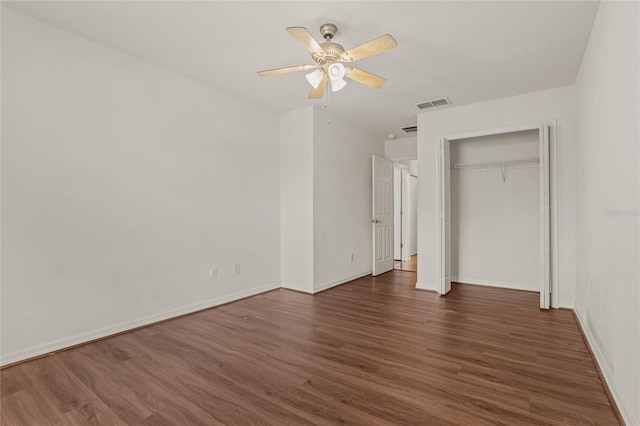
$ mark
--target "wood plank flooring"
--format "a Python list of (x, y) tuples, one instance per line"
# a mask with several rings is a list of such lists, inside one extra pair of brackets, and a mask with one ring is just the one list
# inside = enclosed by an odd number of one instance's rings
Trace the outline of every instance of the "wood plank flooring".
[(394, 263), (394, 269), (397, 270), (401, 270), (408, 271), (417, 272), (417, 255), (412, 255), (409, 261), (405, 261), (395, 260)]
[(313, 296), (285, 290), (278, 290), (1, 370), (1, 425), (93, 424), (178, 425), (198, 424), (217, 425), (271, 424), (276, 425), (340, 424), (503, 425), (616, 425), (617, 421), (571, 311), (561, 310), (539, 311), (537, 293), (455, 284), (447, 297), (415, 290), (416, 273), (395, 271), (376, 277), (366, 277)]

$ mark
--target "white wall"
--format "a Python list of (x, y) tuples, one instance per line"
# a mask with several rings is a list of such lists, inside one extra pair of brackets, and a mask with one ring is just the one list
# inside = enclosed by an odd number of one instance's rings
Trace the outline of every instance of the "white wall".
[[(384, 155), (384, 144), (369, 133), (342, 120), (338, 117), (332, 116), (331, 123), (327, 123), (326, 111), (314, 109), (313, 179), (314, 267), (314, 291), (316, 292), (370, 273), (372, 264), (372, 166), (371, 155)], [(354, 261), (350, 260), (350, 253), (354, 253)]]
[(640, 184), (639, 167), (640, 142), (638, 96), (640, 72), (639, 65), (639, 4), (635, 2), (601, 2), (577, 81), (577, 207), (578, 215), (576, 311), (578, 315), (627, 424), (640, 425), (640, 279), (639, 266), (640, 254), (638, 213)]
[[(2, 14), (2, 307), (2, 364), (7, 363), (139, 325), (280, 286), (279, 116), (255, 105), (148, 64), (3, 7)], [(218, 267), (218, 280), (209, 280), (209, 268)], [(233, 276), (231, 265), (241, 263), (241, 275)]]
[(388, 140), (384, 142), (384, 157), (393, 160), (398, 160), (417, 159), (417, 136), (404, 137), (406, 138)]
[(282, 286), (288, 288), (309, 293), (314, 293), (371, 273), (372, 255), (371, 214), (372, 202), (371, 155), (383, 155), (384, 149), (383, 141), (378, 141), (370, 134), (334, 116), (328, 124), (325, 110), (310, 107), (281, 114), (281, 139), (280, 148), (281, 170), (282, 247), (281, 254)]
[[(559, 265), (552, 265), (553, 270), (560, 278), (552, 290), (558, 299), (558, 306), (573, 307), (575, 284), (575, 165), (574, 157), (575, 143), (575, 88), (570, 86), (464, 106), (443, 109), (438, 111), (425, 112), (418, 115), (418, 162), (420, 166), (418, 205), (418, 288), (437, 291), (437, 266), (440, 261), (436, 204), (437, 190), (436, 170), (439, 138), (443, 136), (549, 120), (557, 119), (557, 140), (551, 140), (555, 149), (558, 174), (556, 181), (557, 193)], [(552, 200), (554, 197), (554, 188), (552, 188)]]
[(314, 137), (313, 133), (314, 115), (313, 106), (281, 114), (280, 120), (281, 214), (281, 257), (282, 287), (313, 293), (313, 273), (314, 254), (313, 249), (314, 227), (313, 223), (314, 187)]
[[(516, 166), (508, 170), (504, 183), (501, 168), (481, 169), (451, 169), (451, 273), (453, 281), (471, 284), (492, 285), (523, 290), (540, 291), (539, 174), (539, 164)], [(482, 163), (525, 159), (539, 157), (538, 130), (457, 140), (451, 142), (451, 166), (457, 164)]]

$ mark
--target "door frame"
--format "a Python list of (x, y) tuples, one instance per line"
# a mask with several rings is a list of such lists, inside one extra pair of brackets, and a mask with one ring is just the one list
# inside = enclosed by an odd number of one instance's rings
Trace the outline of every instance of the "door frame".
[[(445, 244), (446, 228), (445, 217), (446, 197), (451, 195), (445, 193), (445, 172), (443, 168), (443, 158), (445, 145), (457, 140), (531, 130), (539, 130), (541, 140), (540, 147), (544, 145), (542, 138), (545, 138), (544, 129), (548, 128), (548, 153), (541, 152), (540, 163), (540, 171), (548, 170), (549, 183), (548, 188), (548, 214), (544, 214), (541, 223), (547, 233), (546, 246), (541, 242), (542, 261), (544, 264), (544, 252), (549, 249), (549, 260), (548, 269), (550, 298), (541, 291), (541, 306), (559, 307), (558, 281), (559, 271), (557, 191), (557, 146), (556, 142), (557, 120), (542, 121), (498, 128), (488, 129), (441, 136), (438, 147), (439, 152), (437, 166), (437, 190), (436, 205), (439, 248), (438, 252), (439, 260), (436, 264), (439, 283), (438, 293), (444, 296), (448, 291), (446, 284), (446, 251), (450, 246)], [(541, 206), (541, 211), (543, 214), (546, 206)], [(542, 281), (545, 277), (543, 272)]]
[[(400, 209), (401, 213), (399, 218), (400, 222), (400, 232), (399, 237), (401, 245), (400, 252), (400, 261), (409, 261), (411, 257), (409, 244), (407, 243), (410, 237), (409, 232), (409, 218), (407, 213), (409, 197), (408, 192), (408, 185), (409, 169), (410, 168), (393, 160), (394, 170), (399, 168), (400, 174), (400, 180), (399, 184), (400, 188)], [(395, 240), (396, 234), (395, 223), (396, 217), (394, 216), (394, 253), (395, 251)], [(394, 176), (394, 214), (395, 216), (395, 178), (395, 173)]]
[[(408, 202), (407, 205), (407, 210), (410, 212), (406, 215), (407, 231), (408, 235), (407, 239), (409, 242), (407, 249), (407, 256), (409, 261), (413, 255), (414, 256), (412, 248), (415, 244), (415, 255), (417, 255), (417, 239), (418, 217), (417, 213), (418, 209), (417, 197), (418, 193), (418, 176), (414, 175), (409, 172), (407, 176), (407, 181), (406, 190)], [(411, 196), (411, 185), (412, 179), (415, 179), (416, 192), (414, 197)], [(416, 212), (415, 217), (415, 228), (411, 223), (411, 211), (414, 207)]]

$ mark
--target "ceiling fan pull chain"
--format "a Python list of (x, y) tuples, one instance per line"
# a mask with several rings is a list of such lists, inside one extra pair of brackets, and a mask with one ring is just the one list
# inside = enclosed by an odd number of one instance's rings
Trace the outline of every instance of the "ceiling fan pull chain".
[(327, 114), (327, 123), (329, 124), (331, 123), (330, 112), (330, 96), (329, 84), (325, 84), (325, 102), (324, 106), (326, 110)]
[(326, 83), (324, 87), (323, 100), (323, 106), (326, 110), (328, 106), (328, 94), (327, 85)]

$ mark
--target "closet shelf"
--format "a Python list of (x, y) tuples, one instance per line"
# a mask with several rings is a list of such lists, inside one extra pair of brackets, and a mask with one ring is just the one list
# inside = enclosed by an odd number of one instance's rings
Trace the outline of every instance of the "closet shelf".
[(476, 163), (466, 163), (454, 164), (453, 168), (458, 169), (478, 169), (497, 168), (501, 168), (518, 165), (523, 165), (530, 164), (539, 163), (539, 158), (526, 158), (526, 159), (503, 161), (494, 162)]

